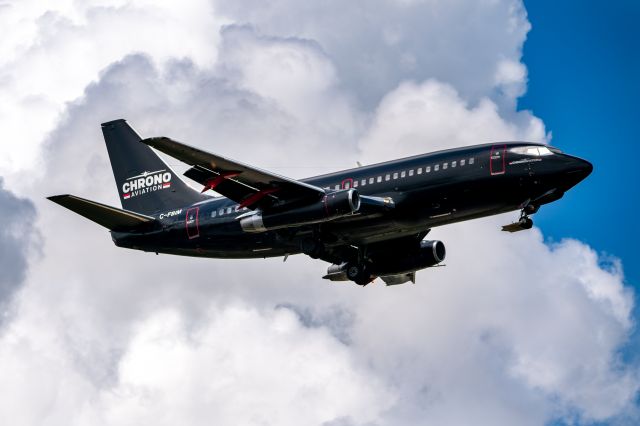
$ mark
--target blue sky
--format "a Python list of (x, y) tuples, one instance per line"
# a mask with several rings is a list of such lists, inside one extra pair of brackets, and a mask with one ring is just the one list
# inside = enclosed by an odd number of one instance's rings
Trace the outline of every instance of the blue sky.
[(552, 143), (569, 153), (583, 157), (594, 163), (594, 172), (588, 179), (568, 193), (562, 201), (548, 206), (537, 216), (536, 221), (550, 238), (574, 237), (589, 243), (596, 249), (622, 259), (627, 282), (640, 290), (640, 264), (637, 260), (640, 231), (637, 220), (640, 203), (638, 164), (640, 153), (638, 101), (640, 97), (640, 1), (618, 0), (606, 3), (577, 1), (536, 1), (525, 1), (532, 28), (525, 43), (523, 60), (529, 71), (528, 92), (519, 102), (519, 108), (530, 109), (543, 120), (553, 135)]

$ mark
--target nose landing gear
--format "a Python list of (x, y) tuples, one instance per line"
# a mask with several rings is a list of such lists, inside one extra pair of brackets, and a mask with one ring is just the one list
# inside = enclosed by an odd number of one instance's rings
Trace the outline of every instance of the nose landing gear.
[(523, 208), (521, 212), (520, 219), (516, 222), (506, 225), (502, 226), (502, 231), (511, 232), (511, 233), (531, 229), (533, 226), (533, 220), (528, 216), (529, 212), (534, 213), (538, 210), (538, 206), (527, 205)]

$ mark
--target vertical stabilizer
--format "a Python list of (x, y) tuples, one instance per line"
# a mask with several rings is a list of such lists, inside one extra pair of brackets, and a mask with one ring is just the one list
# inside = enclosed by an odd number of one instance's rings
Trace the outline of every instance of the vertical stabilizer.
[(183, 207), (210, 198), (200, 194), (184, 183), (175, 173), (150, 147), (140, 142), (141, 138), (127, 123), (124, 119), (120, 119), (101, 124), (120, 199), (123, 208), (135, 212), (146, 214), (173, 208)]

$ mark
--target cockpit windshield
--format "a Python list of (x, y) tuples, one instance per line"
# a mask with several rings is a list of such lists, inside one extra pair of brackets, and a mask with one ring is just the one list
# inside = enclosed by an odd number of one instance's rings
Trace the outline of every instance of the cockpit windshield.
[(540, 156), (551, 155), (554, 153), (550, 149), (545, 146), (522, 146), (520, 147), (514, 147), (509, 150), (510, 152), (523, 155), (534, 156)]

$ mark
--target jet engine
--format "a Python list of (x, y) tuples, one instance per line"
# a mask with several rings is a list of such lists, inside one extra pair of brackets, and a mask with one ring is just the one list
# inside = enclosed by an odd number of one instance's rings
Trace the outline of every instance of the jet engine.
[(436, 265), (440, 263), (445, 259), (446, 251), (444, 243), (438, 240), (425, 240), (420, 242), (418, 249), (407, 252), (391, 253), (376, 256), (372, 261), (370, 267), (370, 271), (373, 275), (380, 276), (405, 274)]
[(256, 212), (240, 218), (240, 224), (244, 232), (258, 233), (276, 229), (306, 225), (324, 222), (347, 216), (357, 212), (360, 208), (360, 197), (358, 193), (355, 189), (347, 189), (326, 194), (322, 199), (314, 203), (284, 210), (278, 211)]
[(400, 284), (414, 279), (408, 275), (419, 270), (437, 265), (445, 259), (446, 251), (443, 242), (436, 240), (430, 241), (421, 241), (417, 248), (406, 251), (397, 251), (379, 252), (364, 264), (351, 263), (345, 262), (339, 265), (334, 264), (328, 267), (327, 274), (322, 278), (334, 281), (343, 281), (352, 280), (358, 282), (367, 283), (376, 277), (381, 277), (389, 285)]

